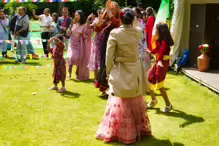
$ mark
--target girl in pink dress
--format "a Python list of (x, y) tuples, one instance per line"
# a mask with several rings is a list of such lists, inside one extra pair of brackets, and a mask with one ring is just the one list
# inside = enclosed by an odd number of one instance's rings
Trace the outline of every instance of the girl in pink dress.
[(70, 28), (67, 32), (67, 33), (70, 37), (70, 42), (68, 52), (68, 60), (69, 68), (68, 70), (69, 74), (69, 78), (71, 78), (73, 65), (76, 65), (77, 67), (76, 72), (76, 76), (78, 80), (88, 80), (89, 78), (89, 72), (88, 65), (90, 54), (90, 52), (88, 48), (88, 31), (86, 23), (86, 19), (84, 15), (84, 12), (80, 10), (77, 10), (75, 14), (75, 19), (73, 20)]
[(101, 28), (100, 29), (102, 20), (101, 18), (103, 13), (105, 9), (104, 9), (100, 11), (98, 11), (98, 19), (97, 17), (91, 25), (89, 24), (90, 20), (91, 19), (93, 14), (91, 14), (88, 18), (88, 26), (89, 30), (90, 28), (94, 30), (96, 33), (96, 35), (94, 39), (93, 46), (92, 45), (90, 60), (88, 66), (91, 71), (94, 71), (95, 83), (96, 88), (98, 86), (97, 83), (97, 78), (98, 70), (100, 67), (100, 52), (103, 44), (104, 38), (104, 32), (102, 31), (103, 27)]

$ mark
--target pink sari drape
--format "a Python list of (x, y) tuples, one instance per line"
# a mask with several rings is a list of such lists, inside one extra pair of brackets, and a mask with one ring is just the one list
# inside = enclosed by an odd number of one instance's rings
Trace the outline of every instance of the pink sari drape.
[[(89, 31), (86, 24), (82, 24), (84, 25), (74, 25), (72, 28), (72, 33), (70, 34), (67, 32), (70, 36), (71, 34), (70, 41), (68, 52), (68, 64), (71, 65), (76, 65), (78, 68), (77, 75), (77, 79), (80, 80), (88, 80), (89, 78), (89, 71), (88, 66), (90, 55), (90, 51), (88, 43)], [(81, 33), (84, 35), (79, 35)]]
[(79, 57), (80, 55), (79, 67), (78, 65), (79, 69), (77, 79), (82, 80), (88, 80), (89, 78), (89, 70), (88, 65), (90, 57), (91, 39), (90, 41), (91, 33), (92, 32), (88, 32), (92, 30), (85, 30), (87, 34), (87, 35), (83, 37), (80, 38), (80, 42), (81, 46), (80, 51)]

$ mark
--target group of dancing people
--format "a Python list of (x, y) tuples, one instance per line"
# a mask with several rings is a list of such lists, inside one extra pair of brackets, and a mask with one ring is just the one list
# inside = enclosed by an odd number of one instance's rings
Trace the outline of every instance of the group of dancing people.
[[(70, 43), (68, 49), (68, 77), (72, 78), (72, 67), (76, 65), (76, 76), (78, 80), (85, 80), (89, 79), (89, 70), (94, 71), (95, 86), (100, 89), (102, 97), (107, 95), (108, 101), (103, 119), (96, 134), (96, 138), (105, 142), (118, 141), (128, 144), (133, 143), (145, 136), (152, 136), (150, 121), (147, 112), (147, 108), (152, 108), (158, 103), (154, 93), (155, 89), (160, 91), (166, 105), (162, 112), (170, 112), (172, 109), (172, 105), (169, 100), (165, 89), (164, 84), (169, 65), (169, 59), (170, 47), (174, 44), (167, 23), (160, 23), (156, 25), (156, 47), (153, 49), (151, 44), (152, 38), (152, 32), (155, 19), (152, 8), (147, 8), (146, 15), (137, 7), (132, 9), (128, 8), (120, 9), (117, 3), (110, 0), (106, 3), (106, 7), (98, 12), (98, 16), (96, 19), (93, 14), (89, 15), (86, 21), (83, 11), (79, 10), (75, 12), (75, 17), (72, 21), (67, 33), (70, 38)], [(53, 53), (54, 63), (54, 87), (50, 88), (53, 90), (58, 90), (57, 84), (61, 81), (63, 88), (58, 92), (66, 92), (65, 86), (66, 68), (63, 56), (64, 49), (63, 36), (58, 34), (48, 42), (48, 50)], [(152, 99), (146, 106), (144, 96), (149, 90)], [(154, 53), (156, 60), (152, 68), (151, 64), (151, 57)], [(92, 45), (91, 36), (94, 31), (96, 34)], [(55, 47), (50, 48), (50, 42), (55, 42)]]
[[(96, 138), (105, 141), (103, 142), (119, 141), (127, 144), (134, 143), (143, 136), (152, 136), (150, 121), (147, 112), (147, 108), (152, 108), (158, 103), (154, 93), (155, 89), (160, 91), (166, 105), (162, 112), (170, 112), (172, 109), (172, 105), (169, 100), (167, 93), (164, 87), (164, 83), (169, 65), (169, 59), (170, 47), (174, 44), (167, 23), (160, 23), (156, 25), (156, 47), (152, 48), (152, 33), (155, 21), (155, 16), (151, 7), (147, 8), (145, 12), (141, 7), (119, 9), (119, 5), (114, 1), (108, 0), (104, 9), (98, 10), (96, 17), (93, 13), (86, 18), (82, 10), (76, 10), (74, 19), (70, 19), (67, 15), (67, 10), (65, 7), (62, 12), (63, 16), (59, 18), (58, 22), (51, 28), (57, 28), (57, 34), (49, 38), (49, 33), (44, 33), (42, 36), (49, 39), (43, 45), (45, 53), (51, 53), (54, 61), (53, 81), (54, 85), (50, 90), (57, 90), (61, 93), (66, 92), (65, 81), (68, 73), (68, 77), (72, 79), (72, 68), (76, 65), (76, 78), (79, 80), (89, 80), (89, 71), (94, 71), (95, 87), (99, 88), (101, 92), (101, 96), (108, 96), (108, 101), (103, 119), (96, 134)], [(44, 32), (48, 32), (50, 27), (51, 19), (48, 14), (49, 10), (45, 9), (43, 16), (37, 16), (34, 11), (34, 17), (40, 19), (43, 23), (42, 27)], [(148, 90), (152, 100), (147, 104), (145, 104), (144, 96)], [(63, 54), (66, 48), (68, 57), (67, 61), (68, 65), (68, 70)], [(151, 56), (155, 55), (155, 62), (153, 66), (151, 64)], [(62, 88), (58, 89), (58, 82), (62, 82)], [(92, 33), (97, 34), (92, 42)], [(70, 43), (66, 41), (69, 37)]]

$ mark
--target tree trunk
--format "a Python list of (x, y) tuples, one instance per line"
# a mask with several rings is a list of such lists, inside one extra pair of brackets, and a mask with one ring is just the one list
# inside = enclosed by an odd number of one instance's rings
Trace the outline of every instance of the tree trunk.
[(57, 10), (58, 14), (60, 14), (61, 16), (62, 12), (62, 8), (64, 7), (64, 3), (62, 2), (56, 2), (58, 3), (57, 6)]

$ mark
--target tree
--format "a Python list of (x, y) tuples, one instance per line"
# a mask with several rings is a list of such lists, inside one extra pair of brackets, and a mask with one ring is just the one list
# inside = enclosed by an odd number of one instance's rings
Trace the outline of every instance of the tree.
[(14, 15), (17, 11), (18, 7), (22, 6), (23, 7), (27, 10), (27, 13), (30, 13), (31, 11), (31, 14), (33, 9), (37, 9), (37, 6), (35, 4), (31, 3), (23, 3), (11, 2), (6, 4), (5, 3), (4, 9), (8, 11), (10, 15)]

